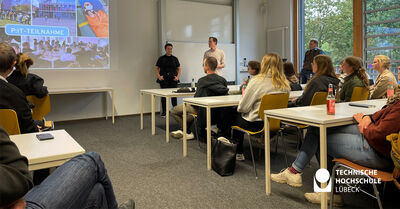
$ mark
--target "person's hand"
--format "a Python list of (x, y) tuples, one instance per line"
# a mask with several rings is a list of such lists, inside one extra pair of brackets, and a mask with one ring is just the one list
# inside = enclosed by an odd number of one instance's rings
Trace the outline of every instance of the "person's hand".
[(42, 129), (41, 131), (42, 127), (38, 125), (37, 124), (38, 131), (41, 132), (42, 132)]
[(174, 78), (174, 81), (178, 81), (179, 79), (176, 75)]
[(292, 97), (291, 102), (295, 102), (297, 98), (293, 98)]
[(6, 209), (25, 209), (26, 205), (26, 203), (24, 199), (22, 198), (19, 199), (15, 201), (15, 202), (8, 206), (6, 206)]
[(353, 117), (357, 122), (358, 123), (360, 123), (362, 119), (362, 117), (365, 115), (362, 113), (356, 113), (358, 114), (354, 114)]
[(160, 81), (164, 80), (163, 76), (159, 76), (158, 78)]
[[(358, 113), (353, 116), (358, 123), (359, 123), (358, 126), (360, 132), (362, 135), (364, 131), (371, 123), (372, 122), (370, 117), (368, 116), (363, 117), (363, 114), (362, 113)], [(360, 116), (361, 114), (361, 118), (360, 120)]]

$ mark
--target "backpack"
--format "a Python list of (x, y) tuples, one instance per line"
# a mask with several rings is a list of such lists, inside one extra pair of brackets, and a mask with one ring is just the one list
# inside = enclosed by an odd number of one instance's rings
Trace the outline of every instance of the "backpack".
[(400, 184), (398, 180), (396, 179), (400, 178), (400, 132), (397, 134), (392, 134), (386, 137), (387, 141), (390, 141), (392, 146), (391, 155), (391, 157), (393, 161), (395, 167), (393, 172), (394, 182), (396, 186), (400, 189)]

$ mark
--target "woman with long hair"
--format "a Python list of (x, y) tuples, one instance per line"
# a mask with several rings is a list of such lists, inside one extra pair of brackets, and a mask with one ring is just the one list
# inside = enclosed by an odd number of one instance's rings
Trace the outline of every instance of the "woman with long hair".
[[(242, 99), (241, 99), (237, 108), (237, 114), (233, 120), (233, 124), (250, 131), (258, 131), (262, 129), (264, 124), (262, 120), (258, 115), (258, 111), (260, 106), (262, 96), (266, 94), (277, 93), (288, 93), (291, 89), (283, 71), (283, 62), (279, 55), (274, 53), (268, 53), (262, 59), (260, 72), (252, 78), (244, 92)], [(236, 160), (244, 160), (243, 149), (243, 143), (244, 133), (234, 130), (232, 138), (238, 143)], [(228, 130), (222, 130), (224, 136), (229, 138), (230, 133), (230, 129)]]
[(44, 80), (40, 77), (34, 74), (29, 73), (29, 69), (34, 63), (33, 59), (28, 55), (20, 52), (17, 56), (17, 64), (15, 65), (15, 69), (9, 77), (7, 77), (7, 81), (12, 84), (16, 86), (24, 92), (26, 96), (33, 95), (39, 98), (45, 97), (48, 93), (47, 87), (44, 84)]
[(330, 57), (326, 55), (317, 55), (314, 59), (312, 65), (312, 69), (315, 74), (312, 78), (307, 84), (302, 95), (298, 98), (293, 100), (289, 105), (290, 107), (297, 106), (306, 106), (310, 105), (314, 93), (319, 92), (327, 92), (329, 84), (333, 84), (335, 90), (340, 80), (336, 77), (334, 67), (332, 61)]
[(387, 97), (387, 89), (390, 83), (390, 81), (393, 88), (393, 89), (397, 89), (396, 79), (392, 72), (390, 71), (390, 67), (391, 63), (389, 57), (388, 57), (384, 55), (378, 55), (374, 58), (372, 66), (373, 66), (373, 70), (377, 70), (379, 74), (375, 81), (375, 83), (370, 89), (370, 99), (378, 99)]
[(367, 76), (365, 67), (363, 66), (363, 62), (361, 58), (353, 56), (347, 56), (343, 61), (343, 72), (347, 74), (347, 75), (344, 79), (344, 81), (342, 87), (339, 92), (339, 97), (341, 102), (349, 102), (351, 98), (353, 91), (354, 87), (364, 87), (368, 88), (369, 86), (369, 81)]

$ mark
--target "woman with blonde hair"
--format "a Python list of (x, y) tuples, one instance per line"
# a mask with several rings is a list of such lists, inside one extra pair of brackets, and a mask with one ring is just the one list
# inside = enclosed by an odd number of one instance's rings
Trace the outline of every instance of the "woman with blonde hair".
[(33, 59), (26, 54), (20, 52), (17, 56), (17, 64), (15, 65), (15, 69), (9, 77), (7, 77), (7, 81), (12, 84), (16, 86), (23, 91), (26, 96), (33, 95), (39, 98), (45, 97), (48, 93), (47, 87), (44, 84), (44, 80), (40, 77), (34, 74), (29, 73), (29, 69), (34, 63)]
[(339, 92), (339, 97), (341, 102), (349, 102), (351, 98), (353, 91), (354, 87), (364, 87), (369, 88), (369, 81), (367, 76), (365, 67), (363, 66), (363, 62), (361, 58), (353, 56), (349, 56), (344, 59), (342, 64), (343, 70), (343, 72), (348, 75), (344, 78), (344, 81), (342, 87)]
[(333, 84), (334, 89), (336, 89), (339, 83), (339, 79), (336, 76), (334, 67), (332, 61), (330, 57), (326, 55), (317, 55), (314, 59), (312, 65), (312, 69), (315, 74), (312, 78), (307, 84), (302, 95), (298, 98), (293, 100), (289, 105), (290, 107), (297, 106), (306, 106), (310, 105), (314, 93), (319, 92), (327, 92), (329, 84)]
[[(283, 70), (283, 62), (279, 55), (274, 53), (268, 53), (262, 59), (260, 72), (252, 78), (244, 92), (242, 99), (241, 99), (237, 108), (237, 114), (233, 120), (233, 124), (250, 131), (260, 131), (263, 127), (263, 120), (258, 116), (258, 112), (262, 96), (266, 94), (277, 93), (287, 93), (290, 91), (290, 87)], [(243, 149), (243, 141), (244, 133), (234, 130), (232, 138), (238, 143), (236, 160), (244, 160)], [(229, 138), (230, 133), (230, 129), (228, 130), (222, 130), (223, 136)]]
[(375, 83), (370, 89), (370, 99), (378, 99), (387, 97), (387, 89), (389, 85), (390, 81), (393, 88), (394, 89), (396, 89), (397, 85), (396, 83), (396, 79), (392, 72), (389, 70), (391, 65), (389, 57), (388, 57), (384, 55), (378, 55), (374, 58), (372, 66), (373, 66), (373, 70), (377, 70), (379, 74), (375, 81)]

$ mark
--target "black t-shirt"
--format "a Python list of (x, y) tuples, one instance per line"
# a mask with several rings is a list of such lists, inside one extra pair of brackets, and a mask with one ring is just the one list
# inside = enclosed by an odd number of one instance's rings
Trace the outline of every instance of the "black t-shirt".
[(157, 61), (156, 66), (160, 68), (160, 72), (159, 72), (161, 76), (164, 76), (164, 79), (173, 79), (177, 74), (177, 68), (180, 67), (180, 64), (177, 58), (178, 57), (176, 57), (172, 55), (171, 56), (163, 55), (162, 57), (161, 55)]

